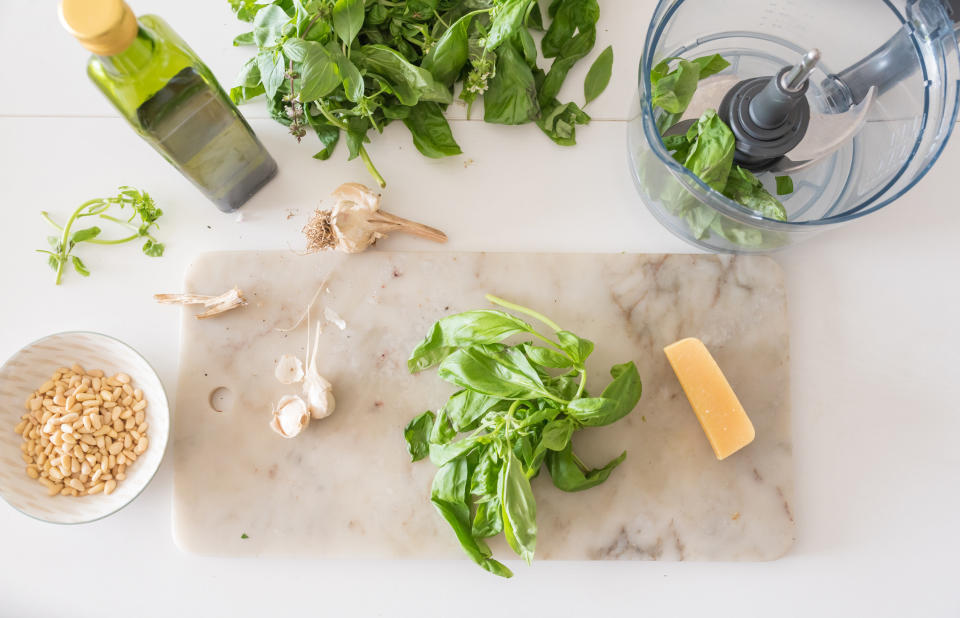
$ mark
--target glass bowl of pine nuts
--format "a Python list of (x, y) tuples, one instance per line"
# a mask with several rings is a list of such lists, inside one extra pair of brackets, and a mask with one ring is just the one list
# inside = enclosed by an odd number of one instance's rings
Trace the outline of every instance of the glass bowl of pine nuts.
[(169, 433), (169, 407), (162, 383), (150, 364), (131, 347), (107, 335), (89, 332), (66, 332), (48, 336), (23, 347), (0, 367), (0, 494), (12, 507), (36, 519), (59, 524), (87, 523), (107, 516), (126, 506), (150, 483), (162, 460)]

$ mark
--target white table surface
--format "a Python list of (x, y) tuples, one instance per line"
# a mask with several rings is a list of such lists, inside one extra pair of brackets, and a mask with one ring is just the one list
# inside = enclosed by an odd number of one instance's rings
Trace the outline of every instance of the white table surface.
[[(98, 523), (69, 527), (40, 524), (0, 504), (0, 616), (93, 616), (122, 610), (127, 615), (281, 615), (285, 611), (338, 616), (513, 615), (535, 611), (557, 616), (655, 615), (684, 616), (959, 616), (960, 455), (958, 286), (960, 211), (956, 199), (960, 141), (954, 141), (930, 175), (897, 204), (850, 226), (823, 234), (775, 257), (786, 271), (791, 316), (792, 390), (798, 542), (785, 558), (771, 563), (737, 564), (630, 562), (535, 564), (507, 582), (488, 576), (468, 562), (334, 562), (307, 560), (201, 558), (179, 552), (170, 534), (172, 468), (168, 457), (148, 490), (126, 509)], [(151, 294), (180, 290), (184, 269), (199, 250), (299, 248), (303, 218), (343, 180), (369, 181), (360, 163), (344, 161), (343, 147), (325, 164), (310, 159), (315, 143), (299, 146), (255, 104), (243, 110), (282, 167), (279, 176), (244, 208), (244, 222), (219, 213), (127, 128), (84, 76), (85, 54), (56, 22), (54, 3), (0, 0), (0, 78), (0, 211), (4, 217), (0, 277), (0, 358), (47, 333), (78, 328), (106, 332), (134, 345), (159, 371), (172, 397), (176, 389), (179, 311), (152, 303)], [(532, 128), (508, 128), (461, 120), (452, 127), (469, 160), (430, 161), (418, 155), (399, 125), (375, 140), (371, 152), (389, 182), (384, 207), (442, 228), (450, 235), (449, 250), (688, 252), (687, 246), (660, 227), (636, 198), (625, 164), (623, 117), (641, 43), (635, 29), (646, 24), (652, 1), (608, 0), (633, 19), (601, 18), (601, 41), (616, 42), (617, 66), (611, 89), (590, 110), (600, 121), (581, 129), (577, 148), (559, 150)], [(82, 250), (93, 277), (67, 276), (59, 289), (35, 248), (43, 248), (48, 230), (37, 213), (45, 209), (63, 217), (82, 200), (109, 193), (120, 183), (149, 189), (166, 211), (159, 236), (169, 247), (163, 259), (148, 259), (134, 247)], [(228, 47), (239, 27), (220, 0), (140, 0), (135, 10), (162, 13), (228, 85), (247, 52)], [(396, 238), (382, 244), (390, 249), (437, 250), (414, 240)]]

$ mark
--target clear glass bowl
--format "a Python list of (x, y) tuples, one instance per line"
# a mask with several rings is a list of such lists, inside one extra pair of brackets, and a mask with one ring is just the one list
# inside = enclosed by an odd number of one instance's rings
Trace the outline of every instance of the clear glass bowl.
[[(739, 0), (721, 5), (710, 0), (660, 0), (648, 30), (639, 72), (639, 88), (627, 130), (630, 164), (639, 195), (658, 220), (675, 234), (701, 248), (713, 251), (744, 253), (774, 251), (820, 231), (875, 212), (903, 195), (924, 176), (942, 152), (956, 122), (960, 68), (954, 22), (942, 0), (804, 0)], [(722, 73), (710, 79), (720, 86), (753, 77), (774, 75), (813, 47), (820, 50), (823, 58), (811, 77), (807, 97), (814, 114), (845, 112), (850, 103), (846, 86), (883, 78), (862, 130), (847, 144), (809, 168), (790, 174), (796, 191), (780, 198), (789, 214), (786, 222), (765, 218), (713, 190), (671, 157), (663, 145), (655, 123), (662, 110), (651, 105), (650, 71), (661, 59), (679, 56), (689, 59), (718, 52), (732, 64)], [(765, 186), (774, 193), (773, 173), (759, 175)]]

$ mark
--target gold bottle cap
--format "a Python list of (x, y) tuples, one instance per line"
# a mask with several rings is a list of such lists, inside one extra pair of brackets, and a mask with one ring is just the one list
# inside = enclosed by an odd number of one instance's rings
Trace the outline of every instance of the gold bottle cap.
[(136, 37), (139, 27), (135, 16), (127, 4), (122, 0), (62, 0), (59, 9), (60, 19), (65, 28), (88, 50), (96, 55), (105, 56), (115, 55), (124, 51)]

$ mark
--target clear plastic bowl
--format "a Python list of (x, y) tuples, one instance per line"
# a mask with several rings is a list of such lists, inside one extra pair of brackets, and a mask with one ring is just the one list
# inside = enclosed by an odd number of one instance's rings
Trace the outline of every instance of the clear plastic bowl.
[[(772, 251), (818, 232), (872, 213), (902, 196), (922, 178), (941, 154), (956, 122), (960, 68), (954, 22), (943, 0), (807, 0), (800, 2), (781, 0), (741, 0), (720, 4), (710, 0), (660, 0), (649, 26), (639, 72), (639, 89), (628, 126), (628, 144), (631, 169), (642, 200), (662, 224), (682, 238), (705, 250), (742, 253)], [(823, 58), (811, 78), (807, 97), (814, 113), (843, 113), (850, 104), (848, 88), (882, 78), (877, 97), (870, 107), (864, 128), (846, 145), (809, 168), (790, 174), (796, 191), (780, 198), (789, 214), (786, 222), (765, 218), (713, 190), (671, 157), (663, 145), (655, 120), (663, 111), (651, 105), (650, 69), (663, 59), (679, 56), (689, 59), (719, 52), (732, 66), (710, 80), (732, 82), (753, 77), (773, 75), (812, 48), (819, 48)], [(773, 173), (759, 175), (773, 194)]]

